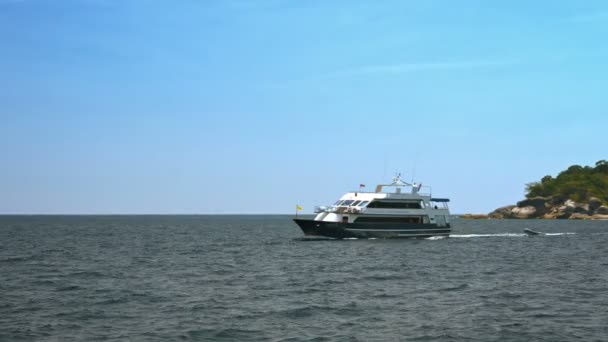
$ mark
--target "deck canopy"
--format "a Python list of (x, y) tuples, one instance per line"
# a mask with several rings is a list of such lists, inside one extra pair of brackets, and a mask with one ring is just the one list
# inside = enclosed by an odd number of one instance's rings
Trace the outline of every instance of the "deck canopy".
[(434, 202), (449, 202), (450, 200), (446, 198), (431, 198), (431, 201)]

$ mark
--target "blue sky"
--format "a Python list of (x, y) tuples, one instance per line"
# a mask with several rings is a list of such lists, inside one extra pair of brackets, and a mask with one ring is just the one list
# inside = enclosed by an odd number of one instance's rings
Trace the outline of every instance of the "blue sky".
[(525, 184), (575, 164), (590, 165), (606, 157), (608, 66), (608, 4), (604, 1), (290, 1), (275, 0), (226, 1), (44, 0), (0, 0), (0, 213), (292, 213), (297, 202), (309, 213), (314, 205), (332, 203), (339, 195), (364, 183), (371, 190), (376, 183), (389, 180), (396, 170), (432, 187), (434, 195), (452, 198), (452, 212), (487, 212), (523, 198)]

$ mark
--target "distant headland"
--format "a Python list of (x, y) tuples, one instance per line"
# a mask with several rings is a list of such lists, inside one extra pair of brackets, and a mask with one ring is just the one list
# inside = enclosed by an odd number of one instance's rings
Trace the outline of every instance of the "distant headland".
[(460, 217), (470, 219), (493, 218), (528, 219), (538, 218), (551, 219), (608, 219), (608, 161), (602, 160), (596, 162), (595, 167), (587, 166), (573, 165), (558, 174), (555, 178), (549, 175), (543, 177), (540, 181), (526, 184), (526, 198), (513, 205), (508, 205), (497, 209), (488, 214), (465, 214)]

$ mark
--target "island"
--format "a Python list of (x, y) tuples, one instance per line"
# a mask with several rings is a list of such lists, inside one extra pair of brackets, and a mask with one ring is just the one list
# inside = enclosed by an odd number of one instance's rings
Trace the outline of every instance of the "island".
[(548, 219), (608, 219), (608, 160), (599, 160), (594, 167), (588, 166), (573, 165), (558, 174), (555, 178), (549, 175), (544, 177), (539, 181), (526, 184), (526, 198), (513, 205), (509, 205), (498, 208), (487, 215), (481, 214), (464, 214), (460, 218), (474, 219), (487, 218), (510, 219), (533, 219), (537, 218)]

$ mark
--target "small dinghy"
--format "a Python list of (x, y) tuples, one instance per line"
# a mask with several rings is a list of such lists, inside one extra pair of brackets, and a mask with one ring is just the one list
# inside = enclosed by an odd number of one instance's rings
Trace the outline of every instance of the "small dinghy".
[(531, 230), (532, 229), (524, 228), (523, 232), (529, 236), (532, 236), (545, 235), (544, 233)]

